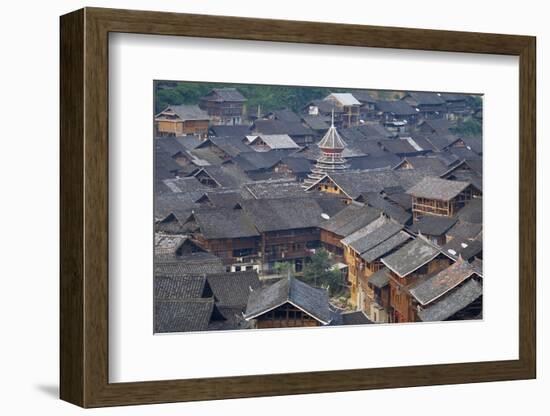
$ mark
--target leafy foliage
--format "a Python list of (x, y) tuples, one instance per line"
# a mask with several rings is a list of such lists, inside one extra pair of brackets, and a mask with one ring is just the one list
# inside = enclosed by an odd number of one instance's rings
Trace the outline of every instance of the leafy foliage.
[(480, 136), (482, 133), (482, 127), (481, 123), (477, 119), (470, 118), (460, 123), (456, 126), (449, 129), (456, 134), (469, 137), (474, 136)]
[(305, 264), (303, 271), (303, 276), (306, 281), (314, 286), (320, 286), (329, 287), (330, 294), (332, 295), (340, 290), (341, 274), (338, 270), (332, 269), (333, 263), (328, 252), (324, 249), (319, 249), (311, 258), (310, 262)]
[(332, 92), (340, 92), (345, 90), (316, 87), (300, 87), (269, 85), (237, 84), (211, 83), (155, 81), (155, 111), (160, 112), (168, 105), (191, 104), (198, 104), (200, 98), (205, 95), (213, 88), (237, 88), (247, 99), (246, 108), (256, 109), (260, 104), (262, 113), (285, 108), (298, 112), (312, 100), (323, 98)]
[(293, 276), (294, 274), (294, 269), (292, 263), (288, 262), (277, 262), (273, 265), (273, 269), (275, 273), (281, 275), (285, 275), (285, 276), (289, 274)]

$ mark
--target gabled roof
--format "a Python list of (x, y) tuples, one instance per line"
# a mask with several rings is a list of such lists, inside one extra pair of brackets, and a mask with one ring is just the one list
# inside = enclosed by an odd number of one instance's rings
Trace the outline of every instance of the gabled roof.
[(197, 299), (171, 300), (155, 300), (154, 305), (155, 312), (154, 319), (154, 332), (158, 333), (177, 332), (202, 331), (207, 329), (214, 309), (214, 299), (199, 298)]
[(364, 206), (363, 204), (356, 203), (352, 203), (329, 219), (320, 225), (320, 228), (333, 233), (342, 237), (346, 237), (380, 217), (380, 211), (376, 209)]
[(250, 131), (251, 125), (215, 125), (210, 127), (210, 131), (217, 137), (239, 137), (244, 138)]
[(386, 257), (382, 258), (381, 262), (400, 277), (405, 277), (418, 269), (439, 255), (440, 251), (422, 238), (419, 237), (414, 240), (406, 244), (398, 250)]
[(188, 275), (176, 276), (168, 276), (156, 275), (154, 278), (154, 300), (177, 300), (201, 298), (205, 294), (206, 282), (206, 276), (192, 276)]
[(468, 261), (478, 255), (482, 252), (482, 242), (477, 240), (472, 240), (467, 238), (461, 237), (454, 237), (450, 242), (446, 244), (442, 247), (442, 251), (450, 254), (454, 256), (459, 256)]
[(260, 133), (265, 134), (287, 134), (290, 136), (303, 136), (314, 135), (314, 132), (309, 128), (302, 125), (301, 122), (287, 122), (279, 120), (256, 120), (254, 123), (254, 130)]
[(384, 212), (387, 216), (391, 218), (400, 224), (406, 224), (411, 220), (412, 214), (408, 212), (402, 207), (398, 204), (394, 202), (390, 199), (382, 196), (379, 192), (368, 192), (363, 194), (363, 198), (366, 203), (370, 206), (374, 207)]
[(388, 268), (384, 267), (383, 267), (369, 277), (368, 276), (367, 282), (377, 288), (382, 288), (388, 285), (390, 280), (390, 272)]
[(377, 100), (366, 90), (353, 90), (351, 93), (356, 99), (362, 103), (376, 103)]
[(210, 274), (205, 277), (211, 289), (217, 306), (224, 308), (238, 308), (244, 311), (246, 307), (249, 295), (251, 291), (260, 288), (261, 284), (256, 271), (244, 271), (240, 272)]
[(311, 171), (312, 163), (306, 158), (301, 156), (295, 155), (291, 155), (282, 159), (281, 158), (281, 163), (285, 164), (294, 174), (301, 173), (308, 173)]
[(483, 220), (483, 202), (482, 198), (474, 198), (466, 203), (464, 207), (458, 211), (457, 216), (461, 222), (465, 222), (472, 223), (481, 224)]
[(173, 276), (175, 277), (187, 275), (199, 275), (211, 273), (221, 273), (224, 268), (220, 258), (210, 253), (204, 252), (197, 253), (189, 253), (175, 259), (167, 260), (155, 258), (154, 265), (154, 274), (157, 276)]
[(316, 200), (310, 197), (291, 197), (289, 198), (267, 199), (260, 199), (246, 200), (242, 202), (243, 211), (247, 213), (251, 221), (256, 227), (258, 231), (262, 232), (317, 227), (322, 221), (321, 215), (323, 211)]
[(252, 182), (244, 185), (244, 188), (250, 193), (252, 198), (257, 199), (266, 199), (296, 197), (303, 197), (304, 195), (302, 184), (292, 179), (285, 178), (283, 179), (279, 179), (259, 181)]
[(231, 157), (234, 157), (242, 153), (246, 152), (250, 152), (252, 149), (248, 145), (243, 142), (244, 137), (236, 136), (221, 136), (219, 137), (213, 137), (208, 139), (201, 144), (198, 148), (203, 148), (212, 145), (219, 148), (225, 153)]
[(401, 158), (399, 156), (389, 153), (379, 156), (363, 156), (351, 158), (347, 160), (351, 170), (374, 170), (391, 169), (397, 166), (401, 162)]
[(162, 114), (164, 111), (171, 110), (183, 121), (205, 120), (209, 120), (209, 117), (207, 113), (198, 107), (198, 105), (170, 105), (160, 113)]
[(444, 118), (439, 118), (441, 119), (431, 119), (425, 120), (418, 126), (426, 125), (430, 127), (435, 133), (442, 134), (450, 134), (450, 127), (452, 127), (452, 125), (448, 120)]
[(423, 306), (433, 302), (462, 283), (467, 279), (475, 274), (475, 272), (471, 265), (465, 260), (459, 259), (458, 261), (438, 273), (410, 290), (411, 295)]
[(451, 228), (451, 229), (447, 231), (446, 236), (454, 238), (459, 238), (474, 239), (482, 230), (482, 226), (481, 222), (479, 223), (472, 223), (460, 220)]
[(194, 177), (184, 177), (182, 178), (177, 178), (167, 179), (163, 180), (164, 184), (174, 193), (198, 193), (209, 188), (202, 184)]
[(400, 100), (396, 100), (392, 101), (378, 101), (375, 105), (376, 109), (383, 113), (388, 113), (392, 114), (396, 116), (409, 116), (416, 115), (417, 111), (411, 106), (404, 101)]
[(387, 151), (393, 154), (399, 155), (414, 154), (425, 150), (413, 144), (408, 140), (404, 138), (402, 139), (389, 139), (379, 140), (378, 142), (381, 147)]
[(432, 199), (444, 201), (448, 201), (456, 197), (470, 185), (468, 182), (454, 181), (432, 177), (426, 177), (420, 182), (409, 189), (408, 189), (407, 193), (415, 197), (420, 198)]
[(330, 95), (325, 98), (325, 100), (330, 100), (331, 98), (337, 101), (340, 105), (345, 106), (359, 106), (362, 104), (350, 93), (331, 93)]
[(342, 325), (358, 325), (371, 324), (373, 323), (366, 315), (363, 311), (355, 311), (351, 312), (345, 312), (341, 313)]
[(233, 102), (243, 102), (247, 101), (245, 97), (235, 88), (214, 88), (205, 96), (200, 99), (210, 101), (222, 102), (226, 101)]
[(432, 155), (428, 156), (410, 156), (403, 159), (394, 169), (398, 169), (406, 163), (410, 164), (413, 168), (426, 168), (430, 169), (437, 174), (441, 175), (448, 171), (449, 169), (445, 162), (440, 159), (442, 158), (435, 156)]
[(285, 134), (260, 134), (254, 139), (250, 143), (250, 145), (254, 145), (261, 141), (265, 143), (268, 147), (274, 150), (281, 149), (298, 149), (300, 148), (289, 135)]
[(361, 258), (367, 262), (367, 263), (371, 263), (377, 260), (386, 255), (393, 250), (397, 248), (407, 241), (412, 238), (409, 234), (403, 231), (399, 231), (399, 232), (393, 235), (384, 241), (369, 250), (361, 253)]
[(290, 303), (303, 311), (325, 325), (331, 322), (328, 293), (325, 289), (315, 288), (293, 277), (287, 277), (269, 286), (257, 289), (251, 292), (248, 301), (247, 307), (244, 316), (246, 320), (251, 320), (272, 310), (287, 303)]
[(207, 239), (226, 239), (252, 237), (258, 236), (259, 234), (249, 216), (241, 209), (225, 208), (217, 208), (213, 209), (203, 210), (194, 213), (193, 216), (200, 228), (201, 234)]
[(405, 95), (410, 97), (419, 105), (440, 105), (445, 104), (445, 100), (436, 93), (432, 92), (410, 92)]
[(421, 320), (425, 322), (432, 321), (440, 321), (445, 320), (451, 317), (456, 313), (465, 308), (480, 297), (483, 293), (482, 284), (474, 279), (469, 279), (463, 284), (438, 301), (419, 311), (418, 315)]
[(435, 236), (441, 236), (445, 234), (457, 221), (457, 219), (443, 216), (424, 215), (410, 228), (415, 232), (420, 233), (424, 235)]
[(233, 158), (232, 162), (239, 166), (243, 170), (246, 172), (252, 172), (252, 171), (269, 169), (273, 167), (289, 154), (289, 151), (285, 150), (279, 150), (275, 151), (259, 152), (254, 151), (244, 152)]
[(272, 115), (274, 119), (275, 119), (287, 122), (301, 122), (301, 120), (299, 116), (291, 110), (287, 108), (276, 110), (275, 110), (268, 114), (268, 115)]
[(313, 130), (318, 131), (326, 131), (330, 126), (330, 119), (322, 116), (307, 115), (303, 115), (302, 118), (304, 122), (307, 126)]
[(232, 164), (225, 164), (218, 166), (207, 166), (200, 169), (193, 173), (193, 176), (197, 177), (201, 172), (205, 173), (221, 187), (228, 188), (237, 188), (250, 181), (250, 179), (243, 170), (239, 168), (239, 166)]
[(383, 217), (379, 219), (350, 235), (342, 240), (342, 243), (351, 247), (355, 251), (360, 254), (372, 249), (385, 241), (402, 230), (403, 226), (394, 222), (390, 221)]

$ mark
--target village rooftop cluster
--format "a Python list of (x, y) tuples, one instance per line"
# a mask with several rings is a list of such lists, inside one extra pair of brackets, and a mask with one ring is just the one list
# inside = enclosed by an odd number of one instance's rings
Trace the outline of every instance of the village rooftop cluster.
[[(154, 260), (155, 333), (174, 332), (480, 319), (482, 315), (482, 134), (460, 134), (458, 127), (470, 121), (482, 122), (481, 99), (471, 95), (428, 92), (402, 92), (389, 99), (381, 99), (376, 91), (356, 90), (330, 93), (296, 111), (285, 108), (262, 113), (261, 106), (251, 107), (238, 88), (214, 88), (195, 104), (169, 105), (155, 115), (155, 247)], [(338, 273), (338, 279), (330, 284), (304, 278), (309, 266), (320, 257), (330, 260), (326, 272)]]

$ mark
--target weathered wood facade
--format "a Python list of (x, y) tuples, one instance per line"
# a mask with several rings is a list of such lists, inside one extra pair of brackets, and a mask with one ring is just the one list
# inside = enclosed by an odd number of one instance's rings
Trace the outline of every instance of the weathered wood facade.
[(235, 88), (224, 88), (222, 89), (214, 89), (205, 96), (201, 98), (199, 104), (200, 108), (206, 111), (210, 117), (213, 124), (224, 125), (238, 125), (242, 124), (244, 116), (244, 104), (246, 100)]
[(207, 137), (209, 126), (209, 119), (206, 113), (202, 113), (193, 109), (189, 111), (188, 106), (175, 106), (168, 107), (160, 113), (155, 116), (156, 136), (173, 136), (196, 135), (202, 137)]
[(300, 327), (306, 327), (321, 326), (320, 322), (300, 309), (288, 302), (255, 318), (255, 322), (254, 326), (259, 329), (264, 328), (277, 328)]

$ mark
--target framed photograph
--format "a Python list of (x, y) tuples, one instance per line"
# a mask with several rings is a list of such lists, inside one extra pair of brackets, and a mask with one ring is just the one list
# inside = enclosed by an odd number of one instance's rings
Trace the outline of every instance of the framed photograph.
[(85, 407), (94, 407), (525, 379), (536, 378), (535, 201), (535, 37), (91, 8), (61, 16), (61, 351), (61, 399)]

